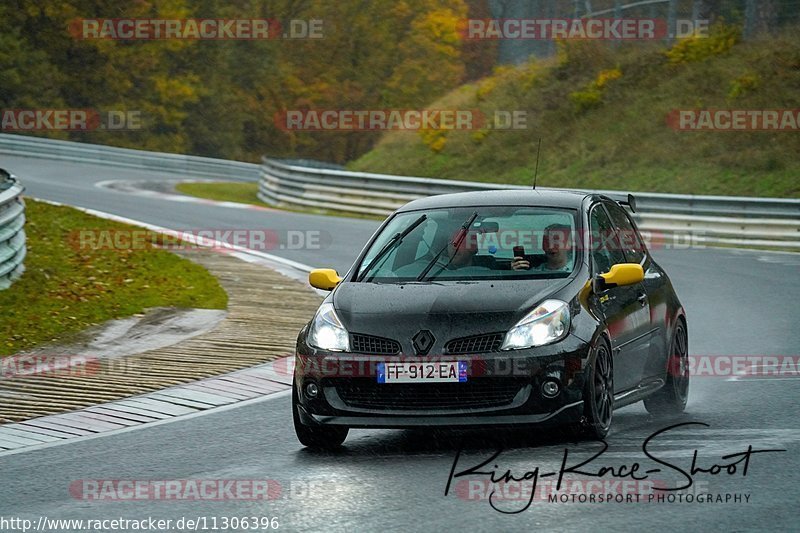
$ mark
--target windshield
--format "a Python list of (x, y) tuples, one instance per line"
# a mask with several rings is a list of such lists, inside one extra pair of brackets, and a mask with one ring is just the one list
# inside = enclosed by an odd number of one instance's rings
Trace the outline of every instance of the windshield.
[[(568, 209), (514, 206), (482, 206), (478, 208), (464, 207), (444, 208), (398, 214), (391, 219), (373, 242), (361, 261), (354, 279), (379, 283), (404, 283), (418, 280), (429, 266), (434, 262), (424, 280), (449, 281), (564, 278), (572, 275), (576, 262), (574, 240), (576, 232), (576, 211)], [(416, 223), (420, 224), (378, 261), (373, 261), (394, 237)], [(479, 212), (463, 239), (457, 239), (466, 219), (471, 218), (475, 211)], [(419, 223), (421, 214), (427, 215), (425, 219)]]

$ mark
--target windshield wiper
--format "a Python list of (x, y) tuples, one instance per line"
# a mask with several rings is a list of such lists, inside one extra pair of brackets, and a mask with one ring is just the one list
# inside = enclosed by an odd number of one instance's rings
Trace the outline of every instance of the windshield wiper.
[(404, 230), (396, 234), (387, 242), (359, 275), (356, 279), (356, 282), (361, 282), (373, 268), (377, 265), (380, 260), (388, 255), (388, 253), (401, 243), (405, 237), (409, 234), (424, 221), (427, 219), (427, 215), (423, 214)]
[(436, 273), (431, 276), (431, 279), (437, 275), (448, 266), (452, 261), (465, 238), (470, 227), (478, 216), (478, 212), (474, 212), (463, 224), (453, 240), (445, 245), (432, 259), (416, 279), (416, 281), (423, 281), (432, 268), (436, 264), (443, 253), (452, 245), (454, 248), (453, 255), (450, 256), (446, 264), (441, 267)]

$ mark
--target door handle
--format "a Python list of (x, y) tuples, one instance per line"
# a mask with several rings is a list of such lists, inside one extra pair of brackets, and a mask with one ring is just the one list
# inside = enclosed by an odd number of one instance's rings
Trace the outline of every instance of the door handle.
[(637, 297), (638, 302), (639, 301), (642, 306), (645, 306), (647, 303), (647, 294), (643, 292), (644, 293), (640, 293)]

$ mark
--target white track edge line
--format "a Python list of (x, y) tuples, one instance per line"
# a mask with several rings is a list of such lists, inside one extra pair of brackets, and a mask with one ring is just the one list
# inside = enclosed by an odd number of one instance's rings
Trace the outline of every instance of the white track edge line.
[[(292, 393), (290, 385), (289, 389), (254, 398), (220, 406), (188, 414), (175, 416), (164, 419), (97, 433), (92, 435), (87, 435), (63, 439), (57, 441), (44, 443), (40, 445), (33, 445), (11, 450), (0, 452), (0, 458), (21, 453), (25, 453), (53, 447), (77, 443), (95, 439), (117, 435), (143, 429), (164, 425), (169, 423), (178, 422), (202, 416), (219, 413), (236, 408), (242, 407), (284, 397)], [(106, 404), (97, 404), (89, 407), (100, 407)], [(81, 412), (77, 410), (69, 413)]]
[(137, 226), (171, 236), (177, 236), (186, 241), (203, 247), (224, 249), (252, 255), (307, 273), (314, 269), (311, 266), (264, 252), (207, 238), (195, 236), (181, 230), (176, 230), (121, 216), (89, 208), (73, 206), (59, 202), (32, 197), (37, 201), (57, 206), (70, 207), (91, 215), (118, 222)]

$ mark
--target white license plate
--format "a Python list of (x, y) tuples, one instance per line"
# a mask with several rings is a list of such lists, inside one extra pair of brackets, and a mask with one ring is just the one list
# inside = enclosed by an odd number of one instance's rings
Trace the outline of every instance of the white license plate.
[(385, 362), (377, 364), (377, 383), (431, 383), (454, 382), (467, 382), (467, 363), (463, 361), (444, 362), (434, 361), (426, 361), (424, 362)]

